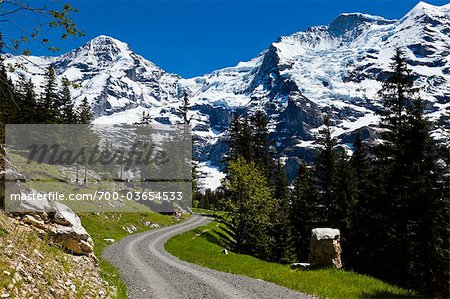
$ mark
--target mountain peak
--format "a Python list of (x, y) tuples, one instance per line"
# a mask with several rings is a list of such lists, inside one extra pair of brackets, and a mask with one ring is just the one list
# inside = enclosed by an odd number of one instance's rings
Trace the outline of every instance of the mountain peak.
[(122, 50), (129, 50), (129, 48), (128, 44), (121, 41), (110, 36), (104, 35), (100, 35), (96, 37), (87, 42), (88, 45), (97, 45), (112, 46), (118, 48)]
[(365, 24), (376, 24), (380, 25), (389, 24), (395, 22), (395, 21), (384, 19), (386, 18), (360, 13), (343, 13), (338, 16), (329, 26), (329, 30), (332, 35), (336, 36), (340, 36), (359, 27), (360, 25)]
[(430, 4), (423, 1), (421, 1), (416, 4), (416, 6), (410, 11), (416, 11), (424, 9), (435, 9), (439, 6), (435, 6)]
[(406, 14), (405, 18), (413, 16), (416, 16), (426, 14), (434, 14), (438, 13), (439, 14), (441, 13), (450, 14), (450, 4), (448, 4), (441, 6), (437, 6), (421, 1), (417, 3), (417, 5)]

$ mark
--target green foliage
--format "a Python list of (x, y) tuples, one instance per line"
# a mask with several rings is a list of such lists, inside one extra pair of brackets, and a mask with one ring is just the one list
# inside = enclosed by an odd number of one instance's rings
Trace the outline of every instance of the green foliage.
[[(53, 33), (58, 33), (61, 39), (66, 39), (70, 36), (75, 37), (80, 36), (84, 36), (84, 32), (77, 27), (72, 18), (73, 14), (79, 11), (67, 3), (63, 3), (60, 9), (49, 9), (46, 5), (34, 4), (30, 2), (17, 0), (8, 0), (1, 3), (2, 9), (0, 13), (0, 23), (4, 24), (0, 33), (0, 40), (4, 38), (3, 46), (10, 52), (17, 55), (31, 55), (31, 51), (27, 48), (23, 48), (29, 43), (34, 42), (40, 43), (44, 47), (53, 52), (61, 50), (51, 41), (49, 36), (54, 36), (44, 29), (49, 27)], [(32, 24), (24, 23), (23, 19), (28, 19), (33, 20)], [(21, 18), (14, 17), (19, 14)]]
[(214, 191), (210, 189), (205, 190), (204, 194), (198, 193), (194, 193), (195, 195), (195, 204), (194, 206), (198, 208), (213, 210), (221, 209), (223, 208), (224, 194), (223, 192), (220, 188)]
[(290, 215), (291, 215), (291, 223), (293, 231), (295, 251), (297, 256), (297, 260), (302, 261), (308, 260), (309, 256), (309, 246), (311, 230), (316, 227), (317, 227), (321, 220), (320, 217), (320, 205), (318, 201), (318, 196), (312, 175), (312, 171), (304, 165), (300, 165), (298, 172), (294, 181), (294, 188), (291, 197), (292, 207)]
[(273, 155), (274, 155), (270, 139), (270, 134), (268, 128), (268, 120), (265, 114), (261, 110), (257, 110), (254, 115), (247, 117), (240, 117), (236, 115), (234, 117), (229, 130), (229, 148), (227, 154), (228, 161), (241, 157), (250, 162), (254, 162), (256, 166), (263, 174), (267, 178), (271, 180), (274, 173), (275, 164), (273, 160)]
[(24, 78), (19, 84), (19, 89), (21, 89), (21, 93), (19, 94), (21, 111), (20, 116), (17, 122), (20, 123), (35, 123), (39, 121), (40, 116), (38, 104), (36, 100), (36, 95), (34, 89), (34, 85), (30, 78), (27, 82)]
[(229, 175), (229, 179), (228, 184), (229, 192), (226, 204), (231, 216), (230, 227), (234, 233), (236, 242), (235, 249), (239, 252), (252, 254), (261, 257), (267, 257), (270, 249), (269, 245), (270, 239), (268, 235), (270, 224), (270, 215), (276, 203), (271, 198), (271, 190), (268, 186), (268, 181), (256, 167), (255, 162), (248, 162), (239, 157), (235, 160), (230, 162), (228, 167)]
[[(8, 123), (12, 123), (16, 120), (19, 108), (17, 101), (16, 92), (14, 88), (12, 81), (8, 78), (3, 58), (0, 54), (0, 127), (0, 138), (1, 144), (4, 144), (4, 124)], [(1, 44), (1, 37), (0, 42)]]
[(252, 132), (248, 118), (240, 118), (237, 116), (235, 116), (231, 124), (229, 131), (229, 148), (226, 156), (227, 156), (228, 161), (238, 159), (236, 158), (241, 157), (247, 161), (254, 161), (254, 149), (252, 139)]
[(91, 111), (91, 107), (89, 103), (87, 98), (85, 97), (80, 104), (78, 108), (77, 114), (78, 116), (78, 122), (81, 124), (89, 124), (92, 122), (93, 116)]
[(58, 123), (59, 121), (58, 117), (59, 115), (60, 100), (58, 96), (57, 82), (56, 73), (53, 67), (49, 66), (46, 73), (45, 78), (45, 83), (44, 92), (41, 99), (39, 104), (39, 108), (41, 112), (41, 117), (39, 121), (43, 123)]
[(380, 236), (380, 244), (373, 258), (376, 263), (371, 271), (382, 277), (408, 287), (415, 287), (433, 296), (448, 296), (448, 269), (449, 259), (448, 218), (449, 194), (445, 187), (445, 170), (448, 165), (438, 154), (438, 149), (431, 137), (429, 131), (430, 125), (423, 115), (423, 103), (416, 95), (418, 90), (413, 86), (413, 76), (408, 68), (401, 50), (397, 50), (392, 67), (392, 72), (380, 92), (383, 99), (382, 122), (384, 143), (377, 149), (378, 163), (376, 169), (376, 175), (380, 182), (374, 198), (378, 205), (370, 212), (378, 216), (379, 227), (371, 227), (372, 231)]
[[(414, 86), (414, 80), (401, 51), (397, 49), (388, 78), (379, 94), (383, 100), (383, 107), (380, 112), (383, 144), (370, 148), (365, 145), (358, 132), (355, 139), (353, 156), (349, 158), (345, 153), (338, 150), (330, 131), (330, 119), (326, 116), (321, 138), (322, 147), (312, 168), (301, 165), (291, 193), (288, 188), (281, 167), (272, 167), (275, 171), (267, 171), (268, 159), (272, 160), (267, 125), (261, 113), (252, 118), (234, 118), (230, 131), (230, 141), (228, 179), (232, 184), (231, 192), (226, 190), (225, 197), (235, 205), (231, 210), (231, 217), (252, 219), (253, 215), (237, 208), (251, 197), (248, 193), (249, 187), (267, 185), (260, 199), (265, 198), (267, 208), (257, 211), (269, 224), (253, 228), (259, 238), (245, 238), (246, 250), (241, 251), (269, 260), (278, 261), (288, 261), (283, 257), (293, 243), (298, 260), (307, 260), (311, 228), (319, 227), (335, 227), (341, 229), (344, 261), (345, 267), (373, 275), (409, 288), (414, 288), (433, 296), (445, 296), (449, 288), (449, 235), (448, 230), (450, 187), (448, 183), (450, 159), (449, 150), (437, 147), (429, 132), (430, 124), (423, 115), (423, 103), (417, 95), (419, 91)], [(261, 239), (267, 242), (266, 251), (251, 252)], [(242, 244), (240, 231), (231, 225), (235, 240)], [(243, 174), (250, 174), (257, 179), (251, 183)], [(262, 207), (262, 201), (254, 200), (255, 207)], [(260, 125), (260, 134), (256, 133)], [(290, 200), (285, 201), (287, 194)]]
[(317, 157), (315, 165), (315, 178), (318, 190), (320, 195), (319, 199), (324, 208), (323, 214), (325, 217), (327, 222), (331, 225), (334, 221), (335, 223), (334, 214), (332, 210), (337, 202), (336, 192), (337, 178), (337, 171), (336, 166), (337, 154), (334, 148), (336, 141), (331, 137), (330, 126), (330, 119), (326, 116), (324, 122), (325, 128), (321, 131), (322, 135), (321, 140), (322, 149)]
[(282, 161), (278, 161), (275, 177), (273, 195), (275, 204), (273, 209), (271, 211), (270, 220), (271, 224), (269, 228), (268, 235), (271, 240), (269, 257), (267, 259), (271, 261), (286, 263), (294, 261), (294, 248), (292, 227), (290, 221), (291, 208), (290, 205), (290, 194), (289, 185)]
[(261, 110), (257, 110), (254, 115), (250, 117), (251, 137), (251, 143), (253, 156), (253, 160), (257, 165), (262, 172), (268, 179), (272, 178), (275, 166), (273, 158), (274, 153), (271, 144), (270, 138), (270, 134), (268, 129), (269, 121), (265, 114)]
[(63, 123), (68, 124), (72, 124), (77, 122), (77, 116), (75, 111), (74, 104), (73, 99), (72, 101), (70, 90), (68, 85), (63, 85), (63, 87), (61, 93), (61, 119)]
[(185, 261), (220, 271), (256, 278), (275, 283), (288, 288), (323, 298), (418, 298), (417, 293), (398, 288), (371, 277), (362, 275), (347, 271), (328, 269), (304, 271), (298, 270), (293, 270), (288, 266), (261, 260), (251, 256), (231, 252), (227, 255), (220, 253), (223, 248), (229, 248), (229, 244), (235, 242), (224, 224), (213, 222), (208, 225), (176, 236), (166, 243), (165, 248), (168, 252)]

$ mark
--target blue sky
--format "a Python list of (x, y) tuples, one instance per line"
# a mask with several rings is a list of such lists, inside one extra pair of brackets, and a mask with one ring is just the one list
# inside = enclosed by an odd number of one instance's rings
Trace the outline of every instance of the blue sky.
[[(55, 3), (69, 2), (80, 10), (74, 19), (80, 28), (85, 31), (86, 37), (66, 40), (60, 43), (62, 52), (66, 52), (101, 34), (109, 35), (128, 43), (134, 51), (155, 63), (167, 71), (186, 77), (201, 75), (219, 68), (236, 65), (240, 61), (249, 60), (265, 49), (280, 36), (303, 30), (310, 26), (330, 23), (339, 14), (345, 12), (360, 12), (382, 16), (388, 18), (400, 18), (419, 1), (399, 0), (319, 0), (263, 1), (253, 0), (241, 1), (233, 0), (225, 1), (209, 0), (198, 1), (182, 0), (178, 1), (132, 0), (121, 1), (93, 0), (59, 0)], [(48, 51), (38, 45), (30, 45), (34, 55), (49, 55)], [(448, 3), (448, 1), (430, 0), (429, 4), (440, 5)], [(50, 4), (54, 1), (47, 0)]]

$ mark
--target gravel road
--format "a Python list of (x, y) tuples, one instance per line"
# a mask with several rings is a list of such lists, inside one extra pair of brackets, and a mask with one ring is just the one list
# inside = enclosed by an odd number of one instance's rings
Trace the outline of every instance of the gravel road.
[(130, 236), (120, 242), (113, 244), (105, 249), (103, 257), (118, 268), (127, 286), (129, 298), (159, 298), (237, 298), (241, 299), (250, 298), (312, 298), (310, 296), (261, 280), (220, 272), (182, 261), (166, 252), (164, 248), (164, 243), (173, 236), (178, 234), (206, 224), (213, 219), (194, 215), (188, 220), (177, 225), (150, 231)]

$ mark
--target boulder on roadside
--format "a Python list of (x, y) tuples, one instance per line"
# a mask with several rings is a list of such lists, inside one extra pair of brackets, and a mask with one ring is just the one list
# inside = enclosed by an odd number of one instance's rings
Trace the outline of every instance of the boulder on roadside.
[(340, 269), (342, 266), (341, 256), (342, 250), (340, 244), (340, 232), (338, 229), (326, 228), (314, 228), (312, 232), (310, 243), (310, 247), (309, 260), (311, 267), (315, 268), (332, 267)]

